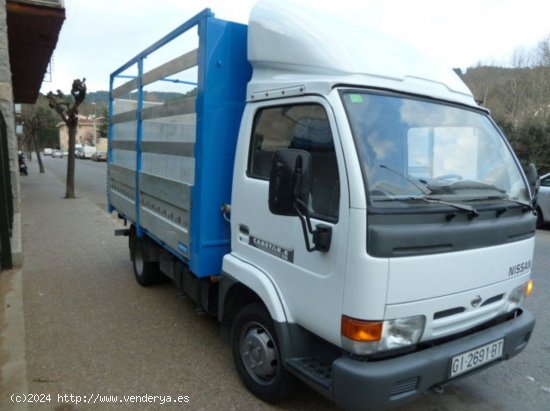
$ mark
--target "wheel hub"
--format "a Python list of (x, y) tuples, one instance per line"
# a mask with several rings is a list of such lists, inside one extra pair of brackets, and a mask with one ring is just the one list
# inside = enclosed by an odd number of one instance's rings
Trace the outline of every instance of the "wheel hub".
[(276, 373), (278, 364), (277, 357), (277, 353), (274, 341), (267, 331), (263, 327), (258, 324), (252, 324), (247, 328), (241, 341), (241, 355), (243, 362), (249, 373), (257, 382), (264, 383), (270, 382), (274, 377)]

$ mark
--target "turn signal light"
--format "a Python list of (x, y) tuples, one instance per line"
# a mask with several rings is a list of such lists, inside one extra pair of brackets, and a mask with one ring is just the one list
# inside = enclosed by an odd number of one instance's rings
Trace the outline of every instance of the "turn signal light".
[(382, 337), (383, 326), (383, 322), (373, 321), (364, 321), (353, 319), (342, 315), (341, 324), (341, 331), (342, 335), (354, 341), (371, 342), (380, 341)]
[(526, 295), (529, 296), (533, 293), (534, 289), (534, 280), (530, 279), (527, 284), (526, 291)]

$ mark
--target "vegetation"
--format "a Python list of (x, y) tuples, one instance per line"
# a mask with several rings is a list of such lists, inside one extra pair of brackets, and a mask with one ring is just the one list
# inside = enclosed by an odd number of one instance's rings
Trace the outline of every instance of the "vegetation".
[[(108, 138), (108, 121), (101, 121), (97, 130), (99, 137), (104, 138)], [(99, 118), (106, 120), (108, 119), (108, 107), (105, 107), (101, 109), (101, 113)]]
[[(35, 115), (39, 117), (41, 125), (39, 129), (34, 134), (34, 139), (35, 149), (42, 150), (45, 148), (59, 148), (59, 134), (56, 125), (59, 121), (53, 112), (48, 108), (48, 104), (45, 96), (40, 95), (35, 105), (22, 104), (22, 116), (21, 120), (24, 125), (25, 130), (28, 126), (28, 122), (29, 118)], [(32, 146), (30, 148), (28, 139), (24, 138), (21, 142), (22, 146), (21, 148), (28, 152), (32, 150)]]
[[(499, 67), (481, 64), (468, 69), (464, 74), (459, 73), (472, 91), (477, 101), (490, 110), (494, 119), (506, 135), (522, 163), (526, 165), (532, 161), (536, 164), (541, 174), (550, 172), (550, 35), (532, 49), (516, 49), (507, 67)], [(42, 127), (37, 133), (35, 139), (35, 147), (40, 150), (46, 147), (59, 148), (59, 142), (56, 118), (51, 111), (45, 109), (48, 105), (47, 97), (40, 95), (35, 108), (41, 119)], [(109, 93), (105, 91), (87, 93), (86, 100), (80, 105), (80, 114), (108, 118)], [(195, 87), (186, 94), (176, 93), (145, 91), (145, 99), (149, 101), (164, 102), (195, 96), (197, 91)], [(98, 132), (101, 137), (107, 137), (107, 121), (103, 121), (98, 128)], [(128, 97), (135, 99), (134, 93)]]
[(476, 99), (484, 106), (491, 110), (492, 116), (507, 136), (521, 162), (525, 165), (531, 162), (536, 164), (541, 174), (550, 172), (550, 35), (531, 50), (518, 49), (514, 52), (510, 68), (495, 67), (480, 65), (468, 69), (462, 78), (473, 92)]
[(45, 172), (43, 163), (37, 143), (37, 137), (39, 133), (43, 128), (43, 118), (44, 116), (43, 109), (32, 106), (27, 106), (23, 108), (22, 117), (22, 121), (24, 125), (24, 144), (26, 147), (29, 154), (34, 150), (35, 151), (39, 166), (39, 173), (44, 173)]

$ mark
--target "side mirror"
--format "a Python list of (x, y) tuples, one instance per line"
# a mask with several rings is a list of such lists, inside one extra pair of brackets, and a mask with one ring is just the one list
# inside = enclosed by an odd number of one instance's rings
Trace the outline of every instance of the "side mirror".
[[(278, 215), (299, 217), (302, 227), (306, 248), (310, 252), (315, 251), (328, 252), (330, 248), (332, 229), (329, 225), (319, 224), (313, 230), (309, 214), (308, 204), (310, 195), (311, 183), (311, 155), (308, 151), (293, 149), (285, 149), (276, 151), (273, 157), (269, 185), (269, 208), (272, 213)], [(312, 235), (313, 248), (311, 245), (309, 235)]]
[(301, 204), (307, 206), (310, 191), (311, 179), (311, 155), (307, 151), (291, 149), (277, 150), (273, 157), (269, 185), (269, 208), (272, 213), (277, 215), (292, 216), (298, 216), (297, 207)]
[(531, 193), (531, 197), (533, 201), (533, 204), (536, 200), (536, 197), (539, 189), (540, 183), (536, 166), (532, 163), (530, 163), (526, 170), (525, 170), (529, 186)]

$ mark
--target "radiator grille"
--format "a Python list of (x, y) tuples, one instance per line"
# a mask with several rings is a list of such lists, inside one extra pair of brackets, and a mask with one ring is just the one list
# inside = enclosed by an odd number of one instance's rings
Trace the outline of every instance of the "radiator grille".
[(401, 396), (409, 394), (413, 394), (417, 390), (420, 379), (420, 377), (415, 377), (409, 379), (403, 380), (395, 383), (392, 388), (390, 392), (390, 397), (394, 397)]

